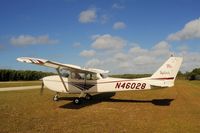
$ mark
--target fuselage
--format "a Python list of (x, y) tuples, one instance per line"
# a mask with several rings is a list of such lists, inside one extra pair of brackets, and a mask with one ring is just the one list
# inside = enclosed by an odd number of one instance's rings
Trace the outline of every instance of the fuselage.
[(180, 57), (170, 57), (151, 77), (135, 79), (133, 79), (109, 78), (111, 77), (104, 78), (104, 74), (106, 74), (109, 72), (100, 69), (88, 68), (81, 68), (81, 67), (69, 64), (65, 64), (52, 61), (44, 59), (25, 57), (24, 57), (17, 58), (18, 61), (28, 63), (44, 66), (53, 68), (57, 71), (58, 75), (56, 76), (50, 76), (43, 78), (43, 82), (45, 86), (51, 90), (58, 92), (69, 93), (87, 93), (110, 92), (124, 91), (135, 90), (146, 90), (151, 89), (155, 87), (158, 88), (165, 88), (174, 86), (174, 82), (181, 65), (183, 59)]
[[(86, 93), (90, 93), (109, 92), (125, 91), (136, 90), (146, 90), (151, 89), (151, 85), (150, 85), (148, 80), (142, 79), (144, 80), (138, 79), (129, 79), (113, 78), (109, 77), (101, 79), (93, 80), (75, 79), (74, 79), (63, 77), (62, 76), (65, 86), (63, 84), (59, 76), (49, 76), (44, 78), (43, 79), (44, 85), (48, 88), (53, 91), (65, 93), (79, 93), (82, 91), (84, 91)], [(67, 88), (68, 91), (66, 91), (66, 88)]]

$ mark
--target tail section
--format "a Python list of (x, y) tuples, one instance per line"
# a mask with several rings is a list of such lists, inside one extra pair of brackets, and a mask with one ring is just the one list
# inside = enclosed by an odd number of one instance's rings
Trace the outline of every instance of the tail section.
[(180, 57), (170, 57), (154, 74), (150, 77), (152, 80), (163, 81), (161, 85), (158, 86), (163, 86), (170, 87), (174, 85), (174, 82), (176, 78), (178, 72), (182, 63), (182, 60), (184, 60)]

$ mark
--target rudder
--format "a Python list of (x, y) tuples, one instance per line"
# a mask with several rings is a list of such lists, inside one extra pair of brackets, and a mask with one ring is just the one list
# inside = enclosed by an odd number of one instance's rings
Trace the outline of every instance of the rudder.
[(175, 79), (182, 63), (182, 59), (183, 61), (182, 57), (171, 57), (155, 72), (151, 77), (151, 79), (163, 80), (167, 80), (171, 82), (167, 82), (170, 83), (169, 85), (169, 87), (171, 83), (171, 86), (173, 86), (174, 82)]

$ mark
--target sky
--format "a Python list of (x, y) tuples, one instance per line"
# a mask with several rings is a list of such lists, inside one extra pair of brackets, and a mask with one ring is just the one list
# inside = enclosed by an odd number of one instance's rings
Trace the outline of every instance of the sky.
[(190, 71), (195, 68), (200, 67), (200, 0), (153, 0), (149, 1), (145, 0), (0, 0), (0, 69), (34, 70), (45, 71), (54, 71), (50, 68), (21, 63), (16, 61), (16, 57), (34, 57), (46, 59), (63, 63), (78, 65), (82, 67), (90, 67), (108, 70), (113, 74), (132, 73), (154, 73), (162, 63), (172, 55), (183, 57), (184, 61), (181, 67), (182, 72)]

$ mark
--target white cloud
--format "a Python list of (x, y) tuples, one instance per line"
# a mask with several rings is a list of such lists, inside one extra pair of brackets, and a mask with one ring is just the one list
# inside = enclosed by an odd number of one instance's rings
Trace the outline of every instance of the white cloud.
[(153, 49), (158, 50), (169, 49), (170, 48), (170, 44), (169, 46), (168, 42), (164, 41), (162, 41), (158, 43), (153, 47)]
[(149, 51), (146, 49), (142, 49), (141, 47), (137, 46), (130, 48), (129, 52), (132, 54), (137, 55), (144, 55), (148, 54)]
[(94, 9), (87, 9), (89, 10), (82, 11), (79, 15), (79, 22), (84, 23), (88, 23), (95, 22), (95, 21), (97, 17), (96, 10)]
[(176, 55), (183, 57), (183, 63), (182, 68), (181, 66), (183, 72), (188, 71), (190, 71), (194, 69), (195, 68), (200, 68), (200, 53), (196, 52), (182, 51)]
[[(125, 45), (121, 45), (120, 50), (113, 52), (111, 50), (116, 48), (114, 46), (108, 47), (105, 42), (110, 42), (108, 41), (104, 41), (107, 39), (104, 39), (104, 35), (95, 35), (97, 36), (93, 37), (94, 41), (92, 47), (93, 45), (93, 48), (103, 49), (107, 49), (107, 51), (105, 55), (101, 54), (101, 56), (100, 57), (98, 52), (96, 55), (96, 59), (98, 59), (98, 64), (101, 64), (102, 69), (110, 70), (113, 73), (152, 73), (156, 71), (164, 62), (166, 59), (170, 57), (172, 53), (175, 53), (174, 56), (178, 56), (183, 57), (184, 61), (180, 71), (186, 72), (184, 71), (191, 71), (192, 69), (200, 67), (200, 53), (190, 51), (187, 45), (180, 45), (176, 47), (177, 49), (175, 52), (171, 50), (171, 46), (168, 41), (161, 41), (156, 44), (150, 48), (143, 48), (138, 44), (131, 45), (127, 45), (124, 43)], [(186, 40), (191, 39), (200, 38), (200, 17), (199, 19), (193, 20), (186, 24), (184, 28), (176, 33), (169, 35), (167, 39), (171, 41), (180, 40)], [(129, 42), (126, 40), (122, 39), (123, 41), (124, 42)], [(110, 34), (109, 37), (113, 37)]]
[(94, 41), (91, 45), (93, 48), (98, 49), (119, 49), (123, 48), (126, 44), (126, 41), (125, 40), (121, 38), (116, 36), (112, 36), (108, 34), (104, 34), (104, 35), (95, 36)]
[[(161, 41), (153, 46), (153, 47), (148, 49), (142, 48), (141, 48), (139, 44), (135, 45), (134, 44), (132, 48), (124, 47), (127, 45), (122, 45), (124, 46), (119, 48), (121, 49), (113, 52), (114, 46), (111, 48), (107, 48), (102, 55), (102, 51), (97, 51), (97, 53), (94, 58), (96, 59), (89, 60), (86, 64), (87, 66), (91, 67), (90, 65), (92, 64), (93, 68), (96, 64), (96, 67), (101, 67), (101, 69), (109, 70), (113, 73), (152, 73), (169, 57), (171, 52), (170, 49), (170, 44), (164, 41)], [(100, 38), (101, 38), (105, 35), (97, 35), (94, 37), (94, 42)], [(101, 49), (105, 48), (104, 42), (103, 44), (102, 42), (99, 48), (98, 46), (99, 50), (101, 48)], [(128, 42), (125, 39), (124, 42)]]
[[(195, 68), (200, 68), (200, 53), (198, 52), (191, 51), (187, 45), (182, 44), (172, 48), (176, 51), (172, 51), (171, 46), (168, 41), (161, 41), (156, 44), (150, 48), (143, 48), (138, 44), (131, 45), (126, 43), (130, 41), (125, 40), (120, 37), (112, 36), (108, 34), (103, 35), (96, 35), (92, 36), (93, 42), (91, 45), (93, 48), (98, 49), (94, 59), (88, 61), (87, 64), (88, 66), (93, 65), (91, 66), (99, 67), (102, 69), (109, 70), (113, 73), (152, 73), (156, 71), (171, 55), (173, 53), (174, 56), (178, 56), (183, 57), (183, 63), (181, 67), (182, 72), (190, 71)], [(189, 39), (200, 38), (200, 19), (190, 21), (190, 22), (186, 24), (184, 28), (176, 33), (172, 34), (168, 36), (168, 40), (172, 41), (179, 40), (185, 40)]]
[(156, 56), (170, 56), (171, 52), (170, 51), (170, 46), (166, 41), (162, 41), (158, 43), (153, 47), (153, 49), (152, 54)]
[(113, 29), (118, 30), (118, 29), (122, 29), (126, 28), (126, 24), (123, 22), (117, 22), (113, 24)]
[(97, 68), (103, 63), (98, 59), (95, 58), (90, 60), (86, 63), (86, 67)]
[[(164, 41), (161, 41), (156, 44), (150, 48), (146, 49), (147, 48), (142, 48), (138, 43), (138, 45), (128, 49), (125, 46), (121, 51), (113, 52), (103, 52), (103, 54), (100, 53), (103, 51), (97, 51), (97, 54), (92, 58), (94, 59), (89, 60), (86, 64), (87, 67), (96, 67), (101, 69), (110, 70), (112, 74), (113, 73), (153, 73), (171, 56), (169, 55), (173, 52), (170, 50), (170, 44)], [(190, 71), (195, 68), (200, 67), (200, 53), (188, 51), (188, 49), (184, 49), (184, 51), (176, 51), (174, 56), (179, 56), (184, 58), (183, 64), (181, 68), (181, 71), (185, 72), (186, 71)]]
[(129, 49), (129, 53), (134, 56), (170, 56), (170, 46), (166, 41), (162, 41), (156, 44), (150, 49), (144, 49), (139, 46), (136, 46)]
[(137, 55), (134, 59), (135, 64), (134, 62), (134, 64), (139, 66), (140, 67), (143, 65), (149, 66), (150, 64), (154, 64), (155, 62), (155, 57), (154, 56), (140, 55), (138, 57)]
[(117, 3), (114, 3), (112, 6), (112, 8), (117, 9), (121, 9), (126, 8), (124, 6)]
[(83, 50), (80, 54), (80, 56), (85, 57), (91, 57), (95, 56), (96, 52), (93, 50)]
[(49, 35), (43, 35), (36, 37), (29, 35), (21, 35), (17, 37), (13, 37), (10, 39), (10, 43), (17, 46), (33, 45), (36, 44), (55, 44), (59, 42), (58, 40), (52, 40), (47, 36)]
[(168, 40), (173, 41), (187, 40), (190, 39), (200, 38), (200, 18), (193, 20), (189, 22), (185, 25), (183, 29), (175, 33), (170, 34), (167, 38)]
[(114, 58), (119, 61), (126, 61), (128, 59), (128, 55), (123, 53), (118, 53), (114, 55)]
[(184, 51), (188, 51), (189, 49), (190, 48), (186, 45), (180, 45), (179, 47), (178, 45), (178, 50), (182, 52)]

